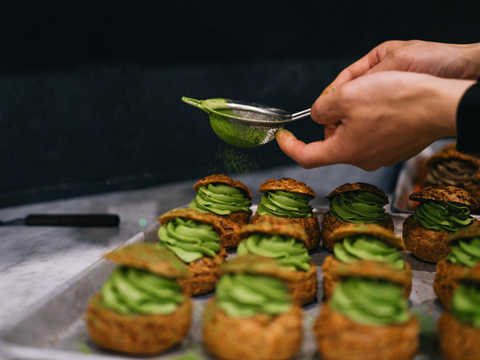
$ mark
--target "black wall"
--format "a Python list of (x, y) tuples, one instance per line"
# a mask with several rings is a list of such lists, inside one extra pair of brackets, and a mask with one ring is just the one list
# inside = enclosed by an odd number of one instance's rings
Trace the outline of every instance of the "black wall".
[[(258, 149), (242, 150), (230, 147), (217, 138), (209, 126), (206, 114), (180, 102), (181, 95), (196, 98), (224, 97), (262, 103), (294, 112), (308, 108), (322, 90), (340, 70), (381, 42), (391, 39), (418, 39), (457, 43), (479, 42), (480, 38), (479, 5), (450, 1), (406, 2), (285, 1), (248, 3), (219, 1), (199, 2), (89, 2), (17, 1), (1, 5), (0, 18), (0, 206), (45, 199), (144, 186), (190, 178), (198, 178), (213, 172), (234, 173), (293, 163), (272, 143)], [(307, 119), (288, 127), (300, 138), (310, 142), (322, 137), (322, 128)]]

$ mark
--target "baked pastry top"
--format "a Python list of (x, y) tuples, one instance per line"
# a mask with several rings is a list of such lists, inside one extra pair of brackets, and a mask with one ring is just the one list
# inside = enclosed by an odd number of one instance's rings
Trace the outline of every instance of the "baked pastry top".
[(269, 179), (260, 185), (260, 191), (264, 193), (258, 206), (257, 210), (257, 214), (262, 215), (268, 215), (277, 217), (296, 218), (309, 218), (313, 216), (312, 212), (313, 208), (307, 203), (316, 196), (314, 191), (304, 183), (290, 178), (283, 178), (279, 180)]
[(446, 258), (450, 263), (462, 266), (472, 267), (480, 262), (480, 225), (473, 225), (462, 229), (452, 234), (446, 241), (450, 248), (450, 252)]
[(246, 196), (247, 200), (252, 200), (252, 195), (250, 189), (242, 182), (238, 180), (234, 181), (231, 177), (223, 174), (214, 174), (203, 178), (193, 185), (194, 190), (198, 192), (198, 191), (201, 186), (206, 186), (210, 184), (214, 184), (219, 183), (228, 185), (232, 187), (237, 188), (243, 191)]
[(240, 229), (238, 235), (240, 239), (246, 238), (253, 234), (257, 233), (261, 233), (273, 235), (281, 235), (295, 238), (297, 240), (306, 244), (307, 242), (307, 235), (304, 230), (299, 224), (293, 223), (282, 218), (269, 217), (256, 224), (250, 224)]
[(360, 261), (371, 261), (389, 264), (398, 269), (402, 269), (406, 266), (399, 250), (403, 251), (405, 248), (403, 244), (403, 240), (395, 236), (393, 232), (378, 225), (374, 224), (349, 224), (334, 231), (331, 237), (335, 244), (333, 250), (336, 259), (344, 263), (350, 264)]
[(166, 247), (181, 259), (184, 263), (191, 263), (204, 257), (214, 258), (222, 249), (220, 242), (220, 237), (223, 232), (220, 221), (214, 216), (191, 209), (178, 209), (167, 212), (159, 218), (162, 225), (157, 233), (160, 240), (159, 244)]
[(354, 223), (375, 223), (387, 220), (388, 216), (385, 212), (384, 206), (388, 203), (388, 198), (385, 193), (374, 185), (359, 182), (352, 184), (347, 183), (338, 187), (329, 195), (325, 198), (330, 199), (329, 214), (345, 222)]
[(159, 247), (152, 243), (136, 243), (118, 248), (104, 255), (103, 258), (104, 258), (118, 265), (141, 269), (164, 277), (176, 279), (182, 279), (188, 277), (188, 272), (184, 264), (175, 257), (171, 252), (164, 248)]
[(276, 259), (279, 265), (301, 271), (308, 271), (310, 267), (311, 258), (308, 253), (306, 246), (308, 240), (305, 231), (298, 225), (281, 218), (275, 218), (269, 217), (257, 224), (251, 224), (246, 226), (240, 230), (240, 236), (242, 240), (239, 245), (237, 250), (238, 256), (245, 256), (251, 254)]
[(428, 160), (427, 165), (430, 169), (424, 182), (425, 186), (433, 186), (438, 187), (451, 186), (455, 186), (467, 189), (472, 189), (478, 187), (479, 179), (477, 175), (480, 166), (480, 162), (478, 158), (464, 153), (459, 152), (456, 148), (456, 142), (448, 145), (436, 153)]
[(197, 194), (190, 204), (190, 208), (198, 210), (207, 213), (213, 213), (222, 216), (229, 216), (236, 213), (251, 213), (251, 202), (252, 196), (250, 190), (246, 185), (239, 181), (235, 181), (226, 175), (217, 174), (208, 176), (200, 180), (193, 186)]
[(180, 284), (175, 280), (185, 278), (189, 275), (186, 267), (164, 247), (159, 247), (149, 243), (136, 243), (116, 250), (104, 256), (108, 260), (115, 262), (121, 266), (114, 270), (102, 287), (99, 300), (102, 306), (122, 314), (169, 314), (175, 312), (180, 305), (185, 299)]
[(360, 182), (354, 183), (348, 183), (341, 185), (329, 194), (326, 198), (331, 201), (336, 195), (347, 192), (356, 191), (363, 191), (372, 193), (377, 195), (385, 200), (385, 204), (389, 203), (388, 197), (383, 190), (380, 189), (376, 186), (371, 184)]
[(348, 224), (338, 229), (337, 229), (332, 233), (331, 238), (334, 242), (338, 242), (347, 237), (358, 235), (371, 235), (377, 238), (383, 240), (387, 244), (392, 246), (399, 250), (406, 250), (402, 239), (396, 236), (393, 231), (390, 230), (376, 224)]
[(263, 193), (270, 191), (281, 190), (296, 193), (309, 195), (313, 198), (317, 196), (313, 189), (308, 186), (304, 183), (300, 181), (290, 178), (282, 178), (278, 180), (272, 178), (267, 180), (261, 184), (259, 190)]
[(437, 188), (427, 187), (410, 195), (411, 200), (420, 202), (413, 215), (413, 219), (427, 229), (437, 231), (446, 231), (453, 232), (459, 230), (461, 227), (469, 225), (474, 221), (470, 214), (470, 209), (477, 207), (478, 203), (469, 193), (462, 189), (455, 187), (449, 186), (444, 188)]
[(429, 200), (434, 201), (441, 201), (461, 204), (467, 206), (471, 209), (478, 207), (478, 202), (466, 191), (460, 188), (453, 186), (449, 186), (442, 188), (437, 188), (429, 186), (424, 188), (421, 190), (411, 194), (409, 197), (410, 200), (418, 202), (424, 202)]

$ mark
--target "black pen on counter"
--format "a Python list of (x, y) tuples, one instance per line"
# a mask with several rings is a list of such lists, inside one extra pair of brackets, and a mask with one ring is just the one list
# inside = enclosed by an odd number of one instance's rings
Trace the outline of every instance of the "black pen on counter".
[(120, 222), (120, 217), (115, 214), (30, 214), (23, 218), (15, 219), (4, 222), (0, 220), (0, 226), (9, 225), (43, 226), (57, 226), (80, 227), (117, 227)]

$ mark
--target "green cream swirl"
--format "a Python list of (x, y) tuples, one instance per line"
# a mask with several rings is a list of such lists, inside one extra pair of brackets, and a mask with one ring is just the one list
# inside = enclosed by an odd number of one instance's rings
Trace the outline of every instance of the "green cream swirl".
[(461, 240), (451, 245), (451, 251), (447, 256), (447, 260), (452, 263), (462, 266), (472, 267), (480, 262), (480, 239), (478, 238), (469, 239)]
[(348, 191), (350, 192), (341, 193), (335, 196), (330, 203), (330, 211), (331, 215), (345, 222), (354, 223), (376, 223), (383, 220), (387, 220), (388, 218), (383, 207), (386, 205), (386, 201), (381, 197), (368, 191)]
[(398, 269), (404, 269), (404, 262), (400, 252), (395, 248), (391, 246), (371, 235), (360, 235), (358, 236), (347, 237), (342, 240), (342, 242), (335, 243), (334, 250), (335, 257), (340, 261), (346, 263), (354, 263), (363, 260), (387, 263)]
[(292, 268), (294, 270), (309, 271), (311, 258), (308, 254), (308, 251), (303, 244), (292, 237), (277, 235), (259, 234), (254, 234), (242, 240), (237, 249), (238, 256), (244, 256), (250, 254), (258, 255), (276, 259), (281, 266)]
[(279, 190), (274, 191), (269, 191), (263, 195), (257, 209), (258, 215), (269, 215), (277, 217), (292, 218), (308, 218), (313, 216), (312, 211), (312, 207), (308, 204), (312, 197), (311, 195), (290, 192)]
[(185, 299), (181, 292), (181, 287), (175, 280), (166, 278), (146, 271), (130, 267), (123, 266), (116, 269), (104, 284), (101, 290), (101, 297), (103, 306), (123, 314), (169, 314), (174, 312)]
[(480, 286), (477, 284), (463, 284), (458, 287), (453, 296), (452, 301), (452, 311), (455, 317), (459, 320), (476, 328), (480, 328)]
[(206, 213), (214, 213), (218, 215), (225, 216), (231, 215), (232, 213), (245, 212), (251, 213), (250, 206), (252, 205), (242, 190), (222, 183), (217, 183), (215, 184), (209, 184), (206, 186), (200, 186), (195, 199), (191, 202), (189, 207)]
[(274, 277), (262, 275), (254, 275), (242, 273), (240, 274), (226, 274), (222, 276), (218, 283), (216, 292), (217, 306), (228, 315), (232, 317), (250, 317), (259, 314), (267, 314), (272, 316), (288, 312), (292, 306), (292, 301), (285, 283), (281, 280)]
[(457, 231), (460, 227), (470, 225), (473, 219), (470, 215), (470, 209), (465, 205), (442, 201), (426, 201), (419, 205), (413, 215), (413, 219), (427, 229), (438, 231), (446, 231), (453, 232)]
[(211, 257), (215, 257), (216, 253), (221, 252), (220, 239), (218, 234), (211, 225), (197, 222), (191, 219), (177, 218), (160, 227), (158, 234), (160, 241), (163, 244), (182, 260), (186, 263), (190, 263), (205, 256)]
[(403, 289), (398, 285), (393, 283), (375, 279), (359, 278), (349, 278), (338, 283), (335, 287), (330, 303), (330, 307), (334, 310), (344, 315), (353, 321), (362, 324), (376, 326), (383, 326), (393, 324), (404, 324), (410, 319), (410, 315), (408, 311), (408, 302), (403, 296)]

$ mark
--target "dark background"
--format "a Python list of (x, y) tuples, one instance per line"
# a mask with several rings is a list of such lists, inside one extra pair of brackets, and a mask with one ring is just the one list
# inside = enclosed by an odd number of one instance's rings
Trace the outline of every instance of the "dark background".
[[(201, 2), (104, 2), (16, 1), (2, 4), (0, 15), (0, 206), (113, 190), (135, 188), (184, 179), (195, 179), (214, 172), (238, 173), (294, 163), (282, 153), (274, 142), (257, 149), (243, 150), (230, 147), (219, 140), (210, 128), (206, 114), (180, 102), (182, 96), (198, 98), (224, 97), (267, 104), (293, 112), (308, 108), (327, 84), (346, 66), (383, 41), (417, 39), (456, 43), (471, 43), (480, 41), (479, 3), (455, 1), (397, 2), (293, 1), (259, 2), (255, 3), (215, 1)], [(323, 129), (308, 119), (287, 127), (306, 142), (322, 138)]]

